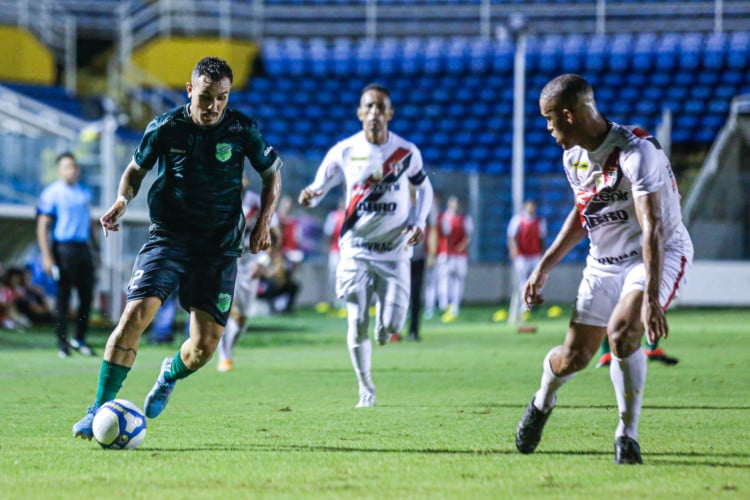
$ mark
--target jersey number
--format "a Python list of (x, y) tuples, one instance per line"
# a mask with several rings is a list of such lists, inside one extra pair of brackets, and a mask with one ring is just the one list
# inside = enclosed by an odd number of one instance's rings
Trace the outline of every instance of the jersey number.
[(134, 272), (128, 285), (128, 289), (136, 289), (139, 287), (136, 283), (136, 281), (140, 280), (145, 272), (141, 269), (139, 269)]

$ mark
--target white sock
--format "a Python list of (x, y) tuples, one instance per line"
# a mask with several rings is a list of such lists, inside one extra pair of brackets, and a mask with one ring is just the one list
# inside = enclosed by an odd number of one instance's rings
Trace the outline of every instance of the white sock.
[(217, 349), (220, 362), (228, 359), (231, 360), (232, 356), (233, 346), (239, 333), (239, 324), (234, 318), (230, 317), (228, 320), (221, 338)]
[(641, 410), (647, 370), (647, 357), (640, 347), (627, 358), (621, 359), (613, 355), (610, 366), (610, 375), (614, 388), (617, 401), (620, 419), (615, 434), (615, 439), (624, 435), (636, 440), (638, 439), (638, 423)]
[(371, 361), (372, 345), (370, 339), (361, 340), (358, 345), (351, 346), (349, 349), (353, 367), (358, 380), (360, 393), (365, 391), (374, 393), (375, 389), (371, 377)]
[(544, 410), (549, 410), (555, 406), (556, 400), (556, 391), (575, 375), (574, 373), (561, 377), (556, 376), (553, 372), (550, 363), (550, 357), (559, 347), (555, 347), (548, 352), (543, 362), (543, 373), (541, 379), (540, 389), (536, 393), (534, 399), (534, 405), (537, 409)]

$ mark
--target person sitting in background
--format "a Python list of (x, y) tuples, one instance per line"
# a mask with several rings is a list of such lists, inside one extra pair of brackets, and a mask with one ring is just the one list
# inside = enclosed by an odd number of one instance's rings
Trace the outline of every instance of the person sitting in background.
[(31, 271), (29, 268), (23, 269), (13, 267), (8, 269), (5, 279), (6, 286), (12, 289), (15, 299), (15, 308), (18, 312), (19, 316), (28, 320), (29, 324), (50, 324), (54, 322), (54, 316), (49, 306), (45, 292), (41, 287), (33, 284), (31, 277)]
[(292, 276), (295, 263), (286, 258), (282, 250), (280, 238), (271, 232), (271, 246), (266, 254), (260, 258), (257, 273), (257, 277), (261, 280), (258, 289), (258, 297), (267, 300), (274, 312), (289, 313), (293, 312), (296, 297), (299, 290), (299, 285)]

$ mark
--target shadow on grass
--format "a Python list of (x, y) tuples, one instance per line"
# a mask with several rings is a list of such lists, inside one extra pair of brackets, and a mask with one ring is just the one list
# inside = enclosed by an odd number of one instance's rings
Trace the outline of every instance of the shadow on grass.
[[(413, 454), (436, 455), (497, 456), (523, 456), (514, 449), (501, 449), (497, 448), (481, 449), (406, 448), (391, 449), (383, 448), (348, 447), (304, 445), (264, 445), (260, 444), (232, 445), (215, 443), (197, 447), (178, 448), (174, 447), (146, 448), (141, 451), (155, 454), (162, 453), (223, 452), (279, 452), (342, 453)], [(688, 452), (671, 451), (663, 452), (644, 453), (644, 461), (646, 465), (667, 465), (697, 467), (722, 467), (744, 469), (750, 469), (750, 453)], [(593, 450), (562, 450), (558, 451), (537, 451), (533, 455), (552, 456), (600, 456), (613, 457), (613, 451)], [(749, 461), (745, 463), (724, 462), (720, 459), (739, 459)]]
[[(703, 410), (711, 411), (716, 410), (750, 410), (750, 406), (746, 405), (685, 405), (677, 406), (655, 405), (644, 405), (641, 409), (648, 410), (682, 410), (686, 411)], [(613, 404), (583, 405), (558, 405), (555, 407), (556, 411), (564, 410), (588, 410), (593, 409), (616, 410), (617, 406), (614, 402)], [(514, 403), (486, 403), (479, 406), (495, 408), (517, 409), (522, 413), (527, 406)]]

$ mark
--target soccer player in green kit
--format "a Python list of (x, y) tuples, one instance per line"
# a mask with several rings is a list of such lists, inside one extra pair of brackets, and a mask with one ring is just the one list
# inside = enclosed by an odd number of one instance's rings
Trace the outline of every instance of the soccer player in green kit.
[(142, 138), (120, 180), (117, 200), (100, 220), (105, 235), (119, 229), (119, 220), (125, 213), (128, 202), (136, 196), (146, 174), (157, 164), (157, 178), (147, 194), (151, 221), (148, 240), (137, 255), (129, 284), (125, 310), (106, 344), (95, 401), (81, 420), (73, 426), (73, 436), (91, 440), (93, 417), (99, 406), (115, 398), (135, 360), (140, 338), (163, 302), (178, 285), (181, 304), (190, 314), (190, 335), (175, 356), (164, 359), (156, 382), (143, 405), (148, 418), (156, 418), (167, 405), (176, 381), (190, 375), (208, 362), (217, 347), (230, 311), (244, 222), (241, 204), (244, 159), (248, 159), (262, 179), (260, 216), (250, 235), (250, 251), (255, 253), (270, 246), (270, 221), (281, 192), (281, 159), (260, 133), (254, 120), (227, 107), (233, 77), (231, 69), (222, 59), (208, 57), (198, 62), (186, 87), (189, 103), (155, 118), (147, 127)]

